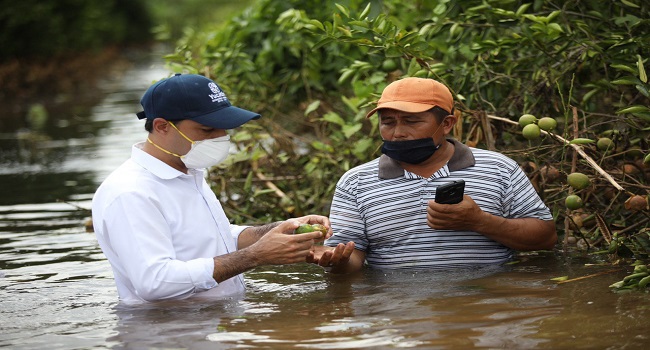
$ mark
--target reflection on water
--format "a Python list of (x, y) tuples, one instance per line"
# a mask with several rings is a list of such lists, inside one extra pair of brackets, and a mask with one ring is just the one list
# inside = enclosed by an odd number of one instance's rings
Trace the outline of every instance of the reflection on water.
[(410, 348), (435, 349), (505, 348), (510, 349), (559, 349), (580, 348), (641, 349), (648, 346), (650, 300), (647, 293), (611, 293), (606, 286), (621, 279), (631, 268), (624, 267), (572, 283), (556, 284), (549, 279), (565, 275), (577, 277), (613, 270), (611, 266), (585, 265), (594, 259), (578, 260), (551, 253), (521, 255), (516, 264), (496, 268), (428, 273), (366, 271), (355, 277), (332, 276), (311, 265), (260, 268), (246, 274), (248, 294), (225, 300), (194, 299), (127, 307), (119, 304), (111, 270), (93, 235), (84, 231), (93, 191), (102, 179), (129, 156), (131, 145), (143, 138), (143, 125), (132, 113), (139, 111), (139, 98), (150, 82), (168, 75), (160, 66), (145, 62), (118, 76), (109, 77), (97, 91), (106, 97), (96, 106), (69, 111), (51, 128), (36, 134), (28, 130), (1, 130), (0, 147), (0, 252), (0, 346), (14, 349), (133, 348), (231, 349), (235, 348), (380, 349)]

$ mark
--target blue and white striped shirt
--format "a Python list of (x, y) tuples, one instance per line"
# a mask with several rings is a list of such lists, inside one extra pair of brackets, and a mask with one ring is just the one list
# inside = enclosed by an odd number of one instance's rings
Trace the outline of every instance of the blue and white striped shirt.
[(499, 153), (486, 150), (471, 148), (454, 140), (447, 140), (453, 143), (455, 149), (454, 154), (448, 163), (429, 178), (425, 178), (405, 170), (395, 161), (385, 155), (350, 170), (343, 175), (337, 184), (330, 212), (330, 218), (334, 235), (325, 242), (328, 247), (354, 240), (356, 248), (366, 253), (367, 265), (376, 268), (387, 268), (442, 269), (455, 267), (505, 263), (512, 257), (513, 250), (476, 232), (434, 230), (427, 225), (427, 202), (435, 198), (437, 186), (459, 179), (465, 180), (465, 194), (470, 195), (482, 210), (494, 215), (507, 218), (537, 218), (543, 220), (553, 220), (550, 211), (540, 198), (527, 177), (515, 161)]

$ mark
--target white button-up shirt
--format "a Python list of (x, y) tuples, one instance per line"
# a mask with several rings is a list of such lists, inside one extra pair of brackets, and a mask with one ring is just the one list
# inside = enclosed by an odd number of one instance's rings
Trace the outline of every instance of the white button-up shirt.
[(202, 296), (217, 297), (245, 292), (242, 274), (217, 284), (213, 277), (214, 264), (213, 257), (236, 251), (238, 236), (245, 227), (230, 225), (221, 205), (205, 180), (203, 171), (191, 169), (185, 174), (173, 168), (142, 150), (143, 142), (133, 146), (131, 158), (110, 174), (95, 193), (92, 203), (92, 212), (94, 228), (99, 245), (111, 264), (120, 299), (124, 302), (135, 302), (186, 298), (200, 292)]

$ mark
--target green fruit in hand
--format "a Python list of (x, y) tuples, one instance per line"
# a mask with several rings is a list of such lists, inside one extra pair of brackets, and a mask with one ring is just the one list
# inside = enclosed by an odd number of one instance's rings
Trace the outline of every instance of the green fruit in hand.
[(583, 204), (582, 200), (579, 196), (575, 195), (570, 195), (566, 197), (565, 202), (565, 206), (569, 209), (574, 210), (582, 208)]
[(605, 137), (602, 137), (597, 140), (597, 148), (602, 151), (606, 151), (608, 150), (613, 149), (613, 141), (609, 138)]
[(525, 126), (536, 122), (538, 120), (537, 119), (534, 115), (528, 114), (523, 114), (519, 119), (519, 124), (521, 127), (525, 127)]
[(311, 232), (319, 231), (323, 233), (324, 236), (327, 232), (327, 228), (324, 226), (320, 224), (300, 224), (299, 227), (294, 230), (294, 234), (308, 233)]
[(533, 140), (539, 138), (541, 134), (540, 128), (535, 124), (528, 124), (523, 128), (522, 133), (525, 138), (529, 140)]
[(312, 226), (313, 225), (307, 224), (301, 224), (299, 227), (294, 230), (294, 234), (300, 234), (304, 233), (313, 232), (315, 231)]
[(315, 231), (320, 231), (323, 235), (327, 234), (328, 228), (320, 224), (313, 224), (312, 227), (314, 230)]
[(397, 69), (397, 63), (392, 59), (387, 59), (382, 62), (382, 70), (385, 72), (391, 72)]
[(589, 186), (590, 185), (590, 181), (587, 175), (577, 172), (573, 173), (572, 173), (567, 176), (567, 183), (572, 187), (577, 190), (580, 190), (585, 188)]
[(544, 117), (540, 119), (539, 120), (537, 124), (539, 128), (545, 131), (550, 131), (556, 128), (557, 124), (557, 121), (553, 118), (548, 117)]

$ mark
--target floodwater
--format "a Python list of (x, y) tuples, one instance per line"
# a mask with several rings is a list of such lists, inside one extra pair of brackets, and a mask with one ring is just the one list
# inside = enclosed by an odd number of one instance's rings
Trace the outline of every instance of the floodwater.
[[(104, 98), (84, 114), (75, 109), (60, 114), (44, 133), (31, 130), (0, 130), (0, 334), (0, 347), (15, 349), (199, 349), (400, 349), (647, 349), (650, 345), (650, 294), (646, 292), (613, 293), (607, 286), (625, 277), (633, 268), (601, 264), (592, 256), (566, 256), (559, 252), (521, 254), (512, 264), (501, 267), (459, 271), (422, 273), (367, 271), (356, 277), (332, 276), (313, 265), (301, 264), (291, 266), (259, 268), (246, 274), (247, 294), (226, 300), (189, 300), (133, 306), (119, 305), (110, 267), (92, 234), (85, 231), (92, 194), (103, 178), (129, 156), (131, 144), (144, 139), (143, 124), (132, 114), (140, 110), (139, 98), (149, 84), (169, 74), (155, 59), (134, 65), (125, 74), (107, 77), (97, 89)], [(558, 284), (550, 279), (562, 276), (580, 279)]]

